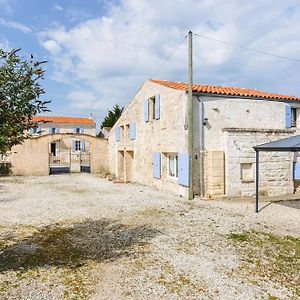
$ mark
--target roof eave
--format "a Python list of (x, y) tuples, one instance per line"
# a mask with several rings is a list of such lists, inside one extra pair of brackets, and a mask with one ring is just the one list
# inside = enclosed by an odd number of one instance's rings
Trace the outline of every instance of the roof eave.
[(193, 95), (197, 96), (214, 97), (224, 98), (228, 98), (241, 99), (239, 98), (246, 99), (252, 99), (261, 100), (278, 101), (282, 101), (289, 102), (300, 101), (300, 99), (292, 99), (274, 98), (261, 97), (249, 96), (236, 95), (222, 94), (209, 93), (197, 92), (193, 91)]

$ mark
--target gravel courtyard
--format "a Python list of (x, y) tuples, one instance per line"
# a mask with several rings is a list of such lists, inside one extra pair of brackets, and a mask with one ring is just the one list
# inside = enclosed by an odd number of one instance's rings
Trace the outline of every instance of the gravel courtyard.
[(34, 177), (0, 177), (0, 299), (178, 299), (299, 299), (300, 249), (300, 211), (297, 206), (272, 203), (258, 214), (254, 214), (254, 203), (221, 201), (188, 201), (174, 194), (135, 184), (115, 184), (99, 177), (87, 174)]

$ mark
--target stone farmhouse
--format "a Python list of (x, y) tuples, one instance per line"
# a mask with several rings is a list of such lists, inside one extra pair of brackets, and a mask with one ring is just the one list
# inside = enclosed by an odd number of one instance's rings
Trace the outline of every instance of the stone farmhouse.
[[(183, 196), (187, 196), (189, 184), (193, 185), (194, 194), (209, 197), (240, 197), (255, 196), (255, 153), (253, 146), (288, 137), (300, 132), (300, 98), (264, 92), (252, 89), (203, 85), (199, 84), (193, 84), (193, 165), (189, 167), (189, 157), (187, 150), (187, 84), (183, 83), (160, 80), (147, 80), (129, 104), (108, 135), (108, 145), (109, 171), (119, 179), (125, 182), (135, 182), (175, 192)], [(269, 196), (291, 194), (297, 190), (299, 178), (295, 178), (293, 170), (297, 163), (297, 155), (289, 153), (272, 153), (262, 153), (260, 161), (260, 191), (262, 195)], [(191, 167), (193, 174), (193, 182), (189, 182), (189, 171)]]

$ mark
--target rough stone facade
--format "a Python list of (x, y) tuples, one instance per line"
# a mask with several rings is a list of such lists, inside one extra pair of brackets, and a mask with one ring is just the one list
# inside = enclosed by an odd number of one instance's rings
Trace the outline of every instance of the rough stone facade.
[[(187, 99), (185, 92), (181, 92), (152, 83), (147, 81), (135, 96), (109, 134), (108, 141), (109, 167), (111, 173), (115, 174), (120, 180), (136, 182), (147, 185), (151, 185), (161, 189), (170, 190), (185, 196), (187, 192), (187, 188), (178, 184), (177, 179), (167, 177), (167, 153), (187, 153), (186, 147), (187, 131), (184, 126), (186, 117), (185, 112), (185, 108)], [(153, 114), (150, 110), (150, 115), (149, 122), (145, 122), (144, 115), (144, 103), (145, 99), (153, 97), (160, 93), (160, 119), (153, 119)], [(161, 152), (161, 178), (159, 179), (153, 177), (153, 152)], [(129, 124), (133, 122), (136, 124), (136, 137), (133, 141), (129, 137)], [(116, 128), (121, 126), (121, 137), (120, 142), (116, 142)], [(132, 174), (130, 179), (127, 173)], [(127, 159), (128, 155), (133, 158)], [(127, 165), (130, 160), (130, 166)]]

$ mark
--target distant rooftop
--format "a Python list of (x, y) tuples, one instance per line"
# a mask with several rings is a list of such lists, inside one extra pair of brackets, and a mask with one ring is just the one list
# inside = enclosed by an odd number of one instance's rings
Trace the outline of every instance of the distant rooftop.
[[(205, 93), (209, 94), (222, 95), (235, 96), (244, 97), (263, 98), (270, 99), (289, 100), (293, 100), (300, 101), (300, 98), (293, 96), (284, 95), (266, 92), (253, 89), (234, 87), (228, 87), (211, 85), (193, 84), (193, 92)], [(151, 82), (159, 84), (173, 89), (187, 91), (188, 89), (188, 84), (181, 82), (176, 82), (164, 80), (160, 80), (150, 79)]]
[(83, 118), (58, 116), (33, 116), (32, 120), (35, 122), (60, 123), (79, 124), (89, 124), (94, 125), (95, 123), (93, 119), (89, 118)]

